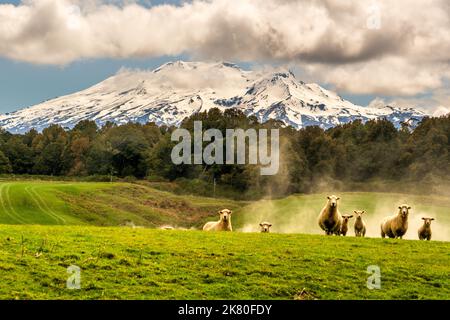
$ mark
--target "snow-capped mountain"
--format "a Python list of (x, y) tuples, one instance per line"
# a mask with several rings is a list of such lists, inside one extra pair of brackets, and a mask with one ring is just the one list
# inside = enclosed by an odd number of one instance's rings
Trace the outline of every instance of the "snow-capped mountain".
[(248, 115), (254, 115), (262, 122), (272, 119), (277, 119), (296, 128), (312, 125), (318, 125), (327, 128), (357, 119), (366, 120), (385, 117), (398, 126), (403, 122), (418, 122), (426, 115), (414, 109), (403, 109), (386, 106), (373, 108), (355, 105), (332, 92), (316, 84), (307, 84), (298, 80), (290, 71), (244, 71), (234, 64), (224, 62), (212, 63), (178, 61), (167, 63), (152, 71), (144, 71), (122, 70), (117, 74), (90, 88), (76, 93), (61, 97), (21, 110), (0, 116), (0, 126), (12, 132), (24, 132), (32, 128), (40, 130), (52, 124), (59, 124), (64, 127), (72, 127), (81, 120), (90, 119), (101, 125), (108, 121), (118, 123), (137, 122), (144, 123), (152, 121), (160, 125), (179, 125), (183, 119), (197, 112), (208, 110), (214, 107), (224, 110), (228, 108), (239, 108)]

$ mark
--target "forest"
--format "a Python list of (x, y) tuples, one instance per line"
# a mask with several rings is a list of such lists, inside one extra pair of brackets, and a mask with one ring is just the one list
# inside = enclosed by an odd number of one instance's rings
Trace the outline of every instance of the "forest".
[(323, 185), (349, 189), (351, 185), (360, 189), (367, 185), (374, 185), (378, 181), (389, 181), (397, 185), (414, 189), (419, 181), (428, 185), (437, 185), (450, 180), (450, 115), (437, 118), (425, 118), (414, 130), (405, 125), (398, 130), (389, 120), (356, 121), (326, 130), (319, 127), (307, 127), (300, 130), (284, 126), (281, 122), (271, 121), (261, 124), (252, 116), (248, 117), (239, 110), (229, 109), (223, 112), (217, 109), (212, 109), (207, 112), (198, 113), (184, 120), (180, 127), (193, 131), (193, 121), (202, 121), (204, 130), (215, 128), (223, 132), (227, 129), (276, 128), (280, 130), (280, 170), (276, 176), (261, 176), (258, 165), (174, 165), (171, 160), (171, 150), (177, 143), (171, 141), (171, 134), (176, 127), (158, 126), (154, 123), (141, 124), (131, 123), (118, 125), (109, 122), (100, 127), (93, 121), (81, 121), (72, 129), (53, 125), (39, 132), (33, 129), (24, 134), (13, 134), (1, 129), (0, 134), (0, 175), (42, 175), (56, 177), (89, 177), (93, 180), (107, 181), (111, 179), (146, 179), (150, 181), (174, 181), (184, 188), (200, 194), (211, 195), (213, 184), (221, 195), (245, 198), (257, 198), (265, 195), (280, 196), (289, 194), (315, 192)]

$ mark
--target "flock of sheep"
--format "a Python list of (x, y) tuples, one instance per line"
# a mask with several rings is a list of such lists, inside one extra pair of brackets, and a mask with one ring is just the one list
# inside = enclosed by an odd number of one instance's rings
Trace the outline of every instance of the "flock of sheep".
[[(348, 231), (348, 222), (355, 215), (341, 215), (338, 209), (338, 203), (339, 197), (333, 195), (327, 197), (327, 202), (325, 206), (321, 211), (318, 218), (318, 223), (321, 229), (325, 231), (326, 235), (339, 235), (346, 236)], [(381, 234), (382, 238), (388, 237), (391, 238), (402, 238), (408, 230), (408, 217), (411, 206), (405, 205), (399, 206), (397, 214), (384, 218), (381, 224)], [(224, 209), (218, 212), (220, 216), (219, 221), (211, 222), (206, 223), (203, 228), (204, 231), (232, 231), (231, 216), (232, 210)], [(355, 237), (364, 237), (366, 233), (366, 225), (362, 217), (365, 211), (355, 211), (356, 220), (354, 224)], [(418, 236), (420, 240), (431, 240), (432, 233), (431, 228), (431, 222), (434, 218), (423, 217), (424, 222), (418, 231)], [(267, 222), (260, 222), (261, 232), (266, 233), (270, 232), (271, 223)]]

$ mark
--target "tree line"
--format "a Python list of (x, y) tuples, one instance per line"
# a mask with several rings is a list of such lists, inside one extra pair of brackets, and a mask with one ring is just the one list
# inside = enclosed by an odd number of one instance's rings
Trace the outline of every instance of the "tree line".
[(242, 194), (264, 195), (268, 192), (275, 194), (287, 194), (299, 192), (309, 192), (320, 183), (336, 182), (347, 183), (364, 183), (377, 179), (401, 181), (423, 181), (437, 177), (448, 180), (450, 173), (450, 116), (435, 118), (426, 118), (413, 130), (405, 126), (397, 130), (392, 123), (384, 119), (363, 122), (358, 120), (326, 130), (316, 126), (296, 130), (291, 127), (284, 127), (280, 122), (272, 120), (261, 125), (254, 116), (247, 116), (236, 108), (222, 112), (216, 108), (194, 115), (184, 120), (181, 127), (192, 131), (194, 121), (202, 121), (203, 129), (216, 128), (225, 133), (225, 129), (274, 128), (280, 129), (280, 170), (276, 176), (261, 176), (257, 165), (174, 165), (171, 160), (171, 152), (176, 143), (171, 141), (171, 135), (175, 127), (159, 126), (153, 123), (141, 124), (131, 123), (119, 125), (108, 123), (101, 127), (91, 120), (80, 121), (72, 130), (54, 124), (40, 132), (33, 129), (24, 134), (13, 134), (0, 129), (0, 174), (18, 174), (83, 177), (83, 176), (147, 178), (153, 180), (182, 181), (193, 188), (198, 187), (205, 193), (210, 193), (213, 182), (222, 188)]

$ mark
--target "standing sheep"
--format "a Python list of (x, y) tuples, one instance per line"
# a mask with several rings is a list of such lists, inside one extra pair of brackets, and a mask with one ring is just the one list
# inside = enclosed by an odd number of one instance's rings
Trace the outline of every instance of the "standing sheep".
[(341, 226), (342, 222), (342, 217), (338, 209), (338, 201), (340, 198), (334, 195), (327, 197), (328, 201), (324, 208), (322, 209), (318, 218), (318, 223), (321, 229), (325, 231), (326, 235), (330, 235), (334, 234), (336, 235), (340, 235)]
[(366, 212), (364, 211), (354, 211), (354, 212), (356, 216), (356, 220), (354, 226), (355, 236), (358, 237), (365, 237), (366, 231), (366, 227), (365, 223), (362, 218), (362, 215)]
[(436, 220), (433, 218), (427, 218), (423, 217), (422, 220), (424, 220), (424, 224), (420, 227), (418, 231), (418, 235), (420, 240), (426, 240), (430, 241), (431, 239), (432, 234), (431, 227), (431, 221)]
[(390, 238), (398, 238), (402, 239), (403, 235), (407, 232), (408, 226), (408, 219), (409, 211), (411, 207), (405, 204), (398, 207), (399, 211), (396, 215), (387, 217), (382, 221), (381, 226), (381, 235), (383, 239), (387, 236)]
[(261, 232), (262, 233), (270, 233), (270, 228), (272, 225), (271, 223), (267, 222), (262, 222), (261, 224), (260, 222)]
[(224, 209), (218, 212), (220, 216), (220, 220), (216, 222), (209, 222), (204, 225), (203, 230), (206, 231), (232, 231), (231, 218), (232, 211), (227, 209)]
[(342, 218), (342, 223), (340, 231), (340, 235), (346, 236), (346, 235), (348, 231), (348, 225), (349, 219), (350, 219), (354, 216), (352, 215), (343, 215)]

